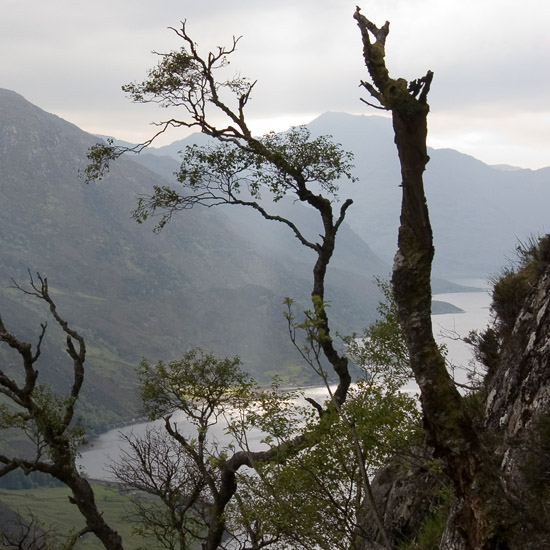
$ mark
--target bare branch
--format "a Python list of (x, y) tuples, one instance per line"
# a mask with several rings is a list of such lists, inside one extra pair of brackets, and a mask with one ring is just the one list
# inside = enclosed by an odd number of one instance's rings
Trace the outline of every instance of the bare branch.
[(425, 109), (427, 105), (427, 98), (433, 74), (430, 70), (423, 78), (415, 80), (408, 85), (406, 79), (394, 79), (390, 77), (385, 61), (385, 47), (386, 39), (389, 33), (389, 21), (379, 28), (362, 14), (360, 8), (357, 6), (354, 16), (360, 30), (363, 44), (363, 55), (365, 63), (373, 83), (373, 84), (361, 80), (361, 85), (380, 103), (381, 107), (374, 105), (363, 99), (360, 100), (372, 107), (388, 110), (399, 109), (403, 111), (407, 110), (411, 112)]
[(267, 220), (276, 221), (288, 226), (303, 245), (317, 252), (319, 252), (321, 245), (317, 243), (313, 243), (306, 239), (295, 224), (288, 219), (281, 216), (269, 214), (257, 201), (245, 201), (237, 199), (230, 204), (249, 206), (256, 210)]
[(370, 107), (372, 107), (379, 110), (383, 110), (386, 111), (387, 109), (385, 107), (371, 103), (363, 98), (359, 98), (360, 102), (361, 101)]
[[(51, 527), (46, 527), (41, 523), (30, 509), (26, 509), (26, 515), (28, 519), (19, 514), (16, 514), (16, 520), (10, 524), (8, 528), (0, 532), (0, 543), (4, 550), (54, 550), (60, 547), (61, 541), (58, 533)], [(62, 546), (63, 550), (69, 550), (75, 546), (67, 541)]]
[(327, 412), (325, 410), (317, 401), (310, 397), (305, 397), (305, 400), (311, 404), (317, 411), (320, 417)]
[[(25, 473), (39, 471), (50, 475), (67, 485), (72, 491), (71, 502), (77, 505), (87, 524), (86, 531), (93, 532), (108, 550), (122, 550), (122, 539), (105, 521), (95, 504), (93, 491), (88, 481), (81, 475), (76, 465), (76, 448), (82, 437), (78, 424), (73, 425), (74, 407), (79, 395), (84, 378), (85, 342), (81, 335), (69, 325), (59, 313), (49, 291), (47, 279), (38, 274), (36, 281), (29, 272), (30, 280), (29, 287), (24, 287), (13, 281), (14, 286), (26, 295), (37, 298), (47, 303), (51, 315), (66, 335), (67, 353), (73, 361), (73, 383), (69, 396), (59, 396), (46, 388), (36, 385), (38, 373), (33, 366), (40, 356), (40, 349), (47, 326), (42, 323), (35, 354), (30, 344), (22, 341), (8, 331), (0, 317), (0, 341), (4, 341), (20, 354), (26, 385), (22, 388), (0, 371), (0, 393), (8, 397), (13, 405), (23, 410), (12, 413), (6, 412), (4, 416), (8, 424), (19, 428), (33, 442), (36, 452), (34, 460), (0, 455), (0, 476), (19, 468)], [(48, 461), (42, 458), (47, 454)]]

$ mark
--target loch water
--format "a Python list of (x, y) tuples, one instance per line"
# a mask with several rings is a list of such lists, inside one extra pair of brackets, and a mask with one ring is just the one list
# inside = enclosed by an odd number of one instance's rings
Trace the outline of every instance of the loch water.
[[(473, 358), (470, 346), (460, 340), (472, 330), (485, 328), (489, 322), (490, 312), (490, 296), (487, 289), (487, 282), (483, 280), (462, 279), (453, 281), (466, 286), (478, 289), (477, 291), (440, 294), (433, 296), (435, 300), (449, 303), (460, 309), (462, 313), (452, 313), (433, 315), (432, 320), (434, 334), (439, 343), (445, 344), (447, 351), (447, 358), (454, 366), (467, 366)], [(108, 469), (109, 463), (119, 460), (127, 449), (121, 443), (121, 434), (143, 435), (148, 427), (162, 427), (162, 421), (133, 424), (106, 432), (94, 439), (92, 444), (82, 451), (79, 461), (79, 465), (91, 479), (110, 480), (112, 476)], [(307, 394), (322, 402), (326, 390), (324, 386), (308, 388)], [(223, 424), (218, 424), (212, 428), (212, 435), (222, 443), (227, 440)], [(468, 383), (467, 371), (458, 368), (453, 372), (458, 383)], [(174, 414), (173, 420), (178, 423), (179, 428), (185, 432), (185, 423), (183, 415)], [(260, 445), (261, 434), (253, 434), (250, 444), (252, 446)], [(416, 390), (415, 385), (411, 384), (408, 388), (412, 393)]]

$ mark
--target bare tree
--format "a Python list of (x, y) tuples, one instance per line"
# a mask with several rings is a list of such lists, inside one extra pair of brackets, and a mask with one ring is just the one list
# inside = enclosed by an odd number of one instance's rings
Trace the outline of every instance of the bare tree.
[(133, 434), (121, 435), (123, 446), (129, 448), (117, 462), (109, 468), (123, 489), (132, 495), (134, 531), (145, 537), (153, 537), (166, 548), (181, 550), (190, 549), (206, 530), (206, 524), (202, 512), (207, 497), (206, 490), (206, 480), (190, 457), (177, 442), (158, 429), (148, 428), (144, 436), (138, 437)]
[(14, 283), (19, 290), (46, 303), (52, 317), (66, 337), (66, 352), (73, 364), (70, 392), (66, 395), (57, 395), (47, 388), (38, 384), (38, 371), (35, 366), (41, 354), (41, 348), (48, 324), (43, 324), (33, 351), (32, 344), (21, 340), (8, 330), (0, 316), (0, 342), (5, 342), (20, 358), (20, 369), (16, 378), (9, 375), (4, 368), (0, 369), (0, 393), (7, 399), (0, 409), (2, 428), (16, 428), (30, 436), (34, 444), (34, 458), (0, 455), (0, 477), (18, 468), (26, 474), (35, 471), (46, 473), (62, 482), (72, 490), (71, 503), (75, 504), (86, 521), (86, 525), (79, 535), (89, 532), (94, 533), (108, 550), (122, 550), (122, 541), (118, 533), (108, 525), (96, 505), (92, 488), (76, 466), (77, 447), (85, 433), (75, 417), (75, 406), (81, 391), (85, 373), (84, 367), (86, 348), (84, 338), (61, 317), (50, 294), (47, 279), (38, 275), (36, 282), (31, 276), (29, 287), (22, 287)]
[(66, 546), (60, 541), (59, 534), (52, 528), (46, 528), (30, 510), (25, 510), (25, 517), (18, 513), (8, 514), (10, 518), (3, 518), (3, 527), (0, 527), (0, 544), (3, 549), (8, 550), (54, 550), (61, 547), (69, 549), (72, 546)]

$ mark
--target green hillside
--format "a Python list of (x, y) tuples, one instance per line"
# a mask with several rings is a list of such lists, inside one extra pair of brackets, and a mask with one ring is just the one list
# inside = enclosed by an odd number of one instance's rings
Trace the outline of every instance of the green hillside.
[[(39, 517), (44, 528), (55, 530), (58, 534), (68, 535), (83, 528), (83, 520), (77, 508), (68, 499), (70, 492), (65, 486), (55, 488), (46, 488), (15, 490), (6, 490), (0, 489), (0, 531), (2, 527), (2, 520), (4, 516), (10, 520), (6, 527), (16, 524), (12, 515), (17, 512), (28, 521), (31, 516)], [(129, 548), (134, 548), (143, 543), (143, 539), (133, 535), (130, 517), (130, 500), (128, 495), (121, 493), (116, 489), (96, 482), (93, 486), (96, 499), (103, 514), (108, 521), (121, 535)], [(93, 535), (86, 535), (79, 540), (76, 546), (77, 550), (99, 550), (104, 548), (100, 541)], [(146, 548), (154, 550), (161, 547), (154, 545), (151, 540)], [(9, 509), (5, 504), (1, 502), (9, 503)]]

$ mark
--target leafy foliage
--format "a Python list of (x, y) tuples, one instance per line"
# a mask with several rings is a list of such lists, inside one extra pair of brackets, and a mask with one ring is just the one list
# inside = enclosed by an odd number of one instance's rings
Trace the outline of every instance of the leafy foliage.
[(488, 327), (484, 330), (480, 331), (471, 331), (463, 341), (473, 346), (474, 354), (475, 359), (487, 368), (487, 374), (490, 376), (495, 372), (500, 352), (501, 340), (497, 331), (492, 327)]
[(88, 163), (83, 173), (85, 183), (89, 183), (93, 181), (99, 181), (109, 172), (109, 162), (119, 157), (122, 149), (119, 147), (113, 145), (113, 140), (108, 138), (107, 143), (97, 143), (92, 146), (87, 153)]
[[(234, 474), (233, 467), (228, 465), (230, 453), (234, 451), (234, 444), (221, 444), (212, 433), (212, 428), (219, 423), (229, 432), (240, 433), (239, 411), (248, 410), (254, 401), (257, 388), (248, 375), (241, 371), (239, 358), (218, 358), (199, 349), (191, 349), (179, 360), (152, 365), (144, 359), (139, 367), (140, 393), (146, 414), (152, 419), (164, 417), (165, 432), (148, 431), (143, 438), (129, 437), (130, 450), (123, 460), (111, 468), (116, 477), (128, 487), (135, 488), (155, 497), (157, 500), (135, 500), (134, 508), (141, 524), (141, 534), (154, 538), (166, 548), (191, 548), (197, 539), (206, 540), (213, 531), (218, 538), (225, 532), (223, 512), (227, 478)], [(171, 416), (177, 411), (184, 414), (185, 422), (178, 422)]]
[[(174, 212), (189, 209), (197, 205), (212, 206), (223, 204), (236, 204), (250, 206), (260, 211), (264, 217), (271, 217), (260, 205), (263, 191), (269, 192), (275, 203), (289, 193), (303, 200), (309, 192), (305, 186), (310, 184), (332, 197), (336, 197), (339, 178), (355, 181), (352, 172), (352, 154), (344, 151), (341, 146), (330, 141), (328, 135), (312, 139), (309, 130), (302, 126), (292, 128), (289, 132), (282, 134), (272, 133), (244, 145), (223, 141), (217, 145), (199, 146), (188, 146), (183, 153), (182, 163), (177, 177), (184, 189), (183, 194), (168, 186), (155, 186), (152, 196), (139, 198), (134, 217), (140, 224), (160, 211), (163, 215), (155, 230), (161, 230), (171, 218)], [(270, 218), (285, 223), (283, 219), (273, 216)]]
[(196, 45), (191, 41), (187, 39), (184, 23), (181, 30), (171, 29), (188, 43), (179, 49), (163, 54), (158, 54), (161, 58), (158, 64), (148, 72), (147, 78), (141, 83), (134, 82), (123, 86), (122, 90), (129, 94), (132, 100), (139, 103), (154, 102), (164, 107), (188, 105), (191, 112), (204, 107), (206, 103), (215, 103), (218, 99), (218, 94), (224, 89), (228, 89), (238, 97), (240, 102), (247, 97), (254, 84), (244, 77), (235, 77), (227, 80), (219, 79), (214, 80), (213, 75), (229, 65), (228, 56), (235, 50), (238, 40), (234, 38), (231, 46), (227, 48), (219, 47), (216, 52), (211, 52), (205, 60), (199, 56)]
[(270, 388), (254, 392), (253, 398), (246, 409), (241, 409), (230, 426), (231, 433), (240, 443), (243, 448), (248, 448), (248, 443), (245, 435), (252, 429), (262, 434), (262, 443), (279, 449), (279, 457), (282, 457), (284, 447), (300, 434), (303, 430), (304, 424), (312, 420), (312, 410), (308, 407), (299, 405), (303, 402), (303, 390), (293, 389), (281, 389), (277, 379), (274, 379)]
[[(311, 415), (303, 418), (306, 441), (301, 452), (291, 456), (282, 455), (275, 460), (257, 465), (256, 475), (245, 473), (240, 476), (238, 499), (231, 505), (232, 522), (238, 521), (243, 525), (255, 525), (265, 539), (278, 540), (281, 548), (360, 548), (361, 531), (356, 519), (357, 510), (366, 495), (360, 468), (365, 466), (370, 476), (390, 456), (407, 450), (416, 436), (419, 424), (419, 413), (416, 400), (405, 393), (395, 393), (365, 381), (351, 388), (349, 396), (339, 413), (334, 410), (323, 415), (320, 421)], [(358, 438), (361, 453), (357, 452), (355, 433)], [(356, 430), (350, 429), (350, 422)]]
[(493, 279), (492, 309), (496, 317), (496, 328), (503, 336), (511, 332), (512, 328), (526, 297), (537, 282), (539, 276), (550, 261), (550, 235), (543, 237), (533, 237), (525, 242), (520, 242), (516, 247), (516, 263), (504, 269), (502, 273)]
[[(359, 548), (365, 534), (355, 515), (371, 489), (367, 479), (391, 456), (408, 453), (419, 437), (420, 415), (415, 397), (400, 390), (407, 373), (407, 357), (399, 344), (400, 332), (395, 320), (395, 307), (387, 291), (387, 301), (380, 305), (381, 318), (367, 331), (369, 352), (355, 344), (356, 353), (376, 360), (376, 370), (351, 387), (344, 404), (330, 399), (322, 406), (295, 390), (283, 391), (276, 380), (270, 389), (261, 390), (240, 370), (238, 358), (219, 359), (198, 349), (190, 350), (180, 360), (152, 365), (144, 359), (139, 368), (144, 409), (151, 419), (165, 417), (166, 434), (148, 432), (143, 439), (129, 437), (131, 451), (113, 470), (125, 486), (136, 488), (156, 497), (155, 501), (139, 500), (134, 503), (145, 536), (153, 536), (169, 549), (168, 541), (201, 539), (211, 527), (217, 500), (224, 490), (223, 481), (231, 464), (247, 465), (249, 469), (239, 471), (234, 496), (224, 508), (224, 527), (239, 545), (255, 544), (259, 547), (284, 548)], [(303, 324), (289, 319), (296, 331), (305, 331), (309, 346), (319, 354), (318, 340), (324, 336), (314, 312), (307, 314)], [(222, 420), (234, 443), (220, 446), (210, 429)], [(181, 429), (171, 415), (177, 410), (184, 411), (188, 427)], [(250, 437), (254, 430), (261, 435), (265, 451), (260, 451)], [(317, 406), (306, 406), (308, 400)]]
[(377, 383), (389, 387), (400, 387), (413, 378), (413, 374), (410, 367), (409, 355), (398, 319), (397, 307), (390, 284), (380, 279), (376, 280), (384, 298), (377, 307), (378, 319), (364, 330), (363, 335), (359, 339), (355, 334), (344, 338), (347, 346), (347, 351), (353, 361), (366, 371), (369, 378)]
[(181, 359), (172, 361), (167, 364), (162, 361), (153, 366), (144, 358), (138, 369), (140, 383), (140, 397), (144, 405), (144, 410), (150, 419), (156, 419), (180, 410), (184, 412), (191, 422), (202, 428), (216, 422), (221, 415), (230, 407), (235, 406), (243, 396), (248, 395), (254, 385), (249, 376), (239, 368), (240, 362), (239, 357), (219, 359), (199, 349), (191, 349)]
[[(290, 298), (286, 298), (284, 302), (286, 308), (284, 315), (287, 321), (290, 338), (296, 348), (305, 362), (323, 382), (326, 386), (329, 380), (329, 374), (327, 370), (326, 361), (323, 361), (322, 343), (328, 339), (324, 323), (319, 313), (326, 310), (331, 304), (321, 302), (318, 296), (312, 296), (313, 309), (306, 309), (301, 320), (296, 317), (294, 310), (295, 301)], [(302, 334), (302, 342), (299, 341), (299, 334)]]
[[(292, 414), (292, 401), (272, 399), (245, 416), (251, 426), (259, 427), (268, 434), (267, 440), (282, 450), (298, 424), (305, 439), (299, 451), (292, 454), (278, 453), (271, 461), (257, 463), (254, 475), (247, 472), (240, 475), (238, 498), (232, 502), (229, 515), (234, 529), (240, 529), (249, 537), (269, 541), (272, 548), (360, 548), (366, 535), (357, 519), (357, 512), (364, 500), (369, 501), (370, 485), (368, 479), (389, 457), (408, 453), (411, 446), (420, 441), (420, 413), (416, 398), (400, 389), (409, 376), (407, 357), (400, 343), (399, 325), (395, 321), (395, 306), (388, 291), (385, 303), (380, 305), (381, 318), (364, 332), (370, 336), (359, 343), (353, 338), (348, 339), (349, 346), (353, 343), (355, 355), (376, 360), (376, 369), (350, 388), (346, 401), (342, 405), (330, 398), (325, 407), (315, 404), (320, 417), (295, 402)], [(314, 312), (306, 312), (304, 323), (296, 321), (291, 310), (292, 300), (287, 300), (289, 326), (296, 342), (296, 332), (305, 331), (305, 343), (302, 348), (303, 356), (314, 369), (319, 370), (318, 339), (324, 336), (318, 333)]]

